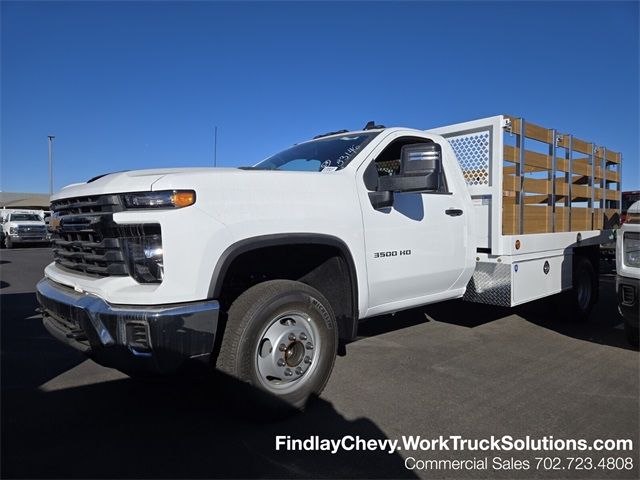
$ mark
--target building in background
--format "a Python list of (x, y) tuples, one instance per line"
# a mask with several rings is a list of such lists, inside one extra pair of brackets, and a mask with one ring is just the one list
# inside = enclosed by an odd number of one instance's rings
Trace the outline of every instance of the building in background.
[(49, 210), (50, 198), (48, 194), (15, 192), (0, 192), (0, 208), (32, 209), (37, 210)]

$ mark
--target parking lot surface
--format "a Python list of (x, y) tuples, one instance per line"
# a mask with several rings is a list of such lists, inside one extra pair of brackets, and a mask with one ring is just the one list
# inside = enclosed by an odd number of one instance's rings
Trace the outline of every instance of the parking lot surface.
[[(280, 419), (267, 418), (235, 399), (247, 392), (230, 380), (218, 377), (206, 383), (142, 382), (100, 366), (51, 338), (42, 326), (33, 290), (51, 256), (49, 249), (31, 247), (0, 252), (2, 431), (1, 473), (4, 478), (200, 477), (535, 478), (638, 478), (639, 396), (639, 353), (627, 346), (615, 301), (615, 277), (610, 268), (602, 268), (600, 299), (588, 324), (558, 317), (547, 301), (514, 310), (502, 309), (454, 301), (369, 320), (361, 325), (359, 339), (347, 345), (323, 394), (302, 414)], [(333, 439), (348, 435), (369, 439), (401, 439), (402, 435), (438, 436), (457, 435), (477, 439), (503, 435), (581, 439), (634, 439), (633, 452), (481, 452), (397, 451), (391, 454), (377, 451), (293, 452), (275, 451), (276, 434), (303, 439), (316, 435)], [(634, 465), (632, 470), (440, 470), (406, 470), (405, 459), (467, 459), (493, 457), (528, 459), (543, 455), (565, 457), (632, 457)]]

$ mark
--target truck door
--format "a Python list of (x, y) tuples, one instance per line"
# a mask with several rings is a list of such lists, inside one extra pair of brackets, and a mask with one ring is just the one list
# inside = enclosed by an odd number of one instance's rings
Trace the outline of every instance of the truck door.
[(468, 218), (472, 212), (464, 210), (467, 204), (462, 197), (465, 193), (454, 187), (457, 182), (451, 182), (451, 163), (442, 158), (443, 176), (440, 191), (425, 193), (396, 193), (391, 207), (375, 208), (368, 193), (375, 188), (372, 178), (399, 173), (401, 146), (432, 141), (426, 138), (401, 136), (393, 133), (358, 170), (359, 194), (362, 209), (369, 292), (369, 315), (429, 302), (429, 297), (434, 301), (462, 296), (461, 286), (457, 282), (461, 277), (468, 262), (467, 256)]

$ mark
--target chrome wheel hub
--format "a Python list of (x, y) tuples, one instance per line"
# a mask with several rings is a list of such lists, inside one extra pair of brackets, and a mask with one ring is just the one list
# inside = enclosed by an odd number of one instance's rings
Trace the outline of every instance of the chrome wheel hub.
[(302, 312), (289, 312), (279, 316), (269, 323), (261, 335), (257, 347), (256, 355), (257, 369), (261, 381), (268, 389), (282, 390), (303, 382), (315, 368), (315, 361), (319, 347), (317, 343), (318, 333), (309, 316)]

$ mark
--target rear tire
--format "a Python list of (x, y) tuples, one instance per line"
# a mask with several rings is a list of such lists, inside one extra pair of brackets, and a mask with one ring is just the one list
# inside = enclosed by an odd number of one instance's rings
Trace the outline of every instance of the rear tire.
[(253, 286), (238, 297), (229, 309), (225, 331), (216, 365), (219, 370), (267, 393), (263, 396), (255, 396), (261, 404), (275, 410), (290, 408), (303, 409), (310, 397), (319, 395), (324, 388), (332, 371), (338, 346), (338, 331), (334, 314), (328, 300), (315, 289), (303, 283), (287, 280), (272, 280)]
[(558, 307), (562, 316), (573, 320), (584, 321), (588, 320), (597, 296), (598, 280), (593, 266), (589, 259), (581, 255), (574, 259), (572, 278), (573, 285), (571, 289), (558, 295)]

